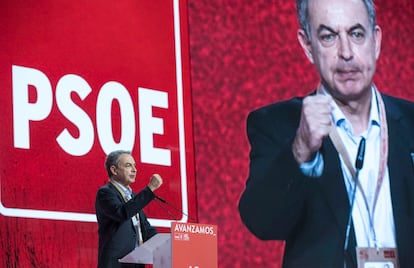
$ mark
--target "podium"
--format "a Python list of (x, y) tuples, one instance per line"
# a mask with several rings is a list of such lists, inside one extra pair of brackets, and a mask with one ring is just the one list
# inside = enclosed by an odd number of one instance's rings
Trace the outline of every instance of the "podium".
[(153, 264), (153, 268), (180, 268), (184, 267), (199, 268), (217, 268), (218, 264), (217, 251), (217, 225), (173, 222), (171, 226), (171, 234), (157, 234), (118, 261), (124, 263), (149, 264)]
[(171, 234), (156, 234), (147, 241), (119, 260), (119, 262), (124, 263), (149, 264), (153, 264), (153, 268), (172, 268), (171, 259)]

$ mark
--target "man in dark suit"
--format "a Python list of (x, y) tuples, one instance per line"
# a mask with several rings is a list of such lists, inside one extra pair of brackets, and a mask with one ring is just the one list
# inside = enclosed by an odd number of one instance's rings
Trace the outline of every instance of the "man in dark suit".
[[(251, 232), (262, 240), (286, 240), (283, 267), (357, 267), (357, 252), (367, 249), (391, 248), (397, 255), (396, 261), (400, 267), (414, 267), (414, 257), (412, 253), (414, 238), (414, 171), (412, 151), (414, 147), (414, 103), (381, 94), (372, 82), (380, 50), (382, 31), (375, 21), (375, 10), (373, 0), (297, 0), (298, 15), (301, 28), (298, 32), (298, 39), (307, 57), (317, 68), (321, 81), (317, 92), (304, 98), (296, 98), (267, 106), (250, 113), (247, 122), (247, 132), (251, 147), (249, 176), (239, 203), (239, 209), (242, 220)], [(367, 143), (362, 168), (355, 169), (356, 156), (363, 139)]]
[(103, 268), (132, 267), (145, 267), (144, 265), (124, 264), (119, 263), (118, 260), (128, 254), (136, 247), (153, 236), (157, 233), (156, 229), (151, 226), (142, 210), (147, 204), (155, 198), (154, 191), (162, 185), (162, 179), (158, 174), (154, 174), (145, 188), (137, 194), (133, 193), (130, 187), (131, 183), (135, 182), (136, 174), (137, 170), (135, 161), (129, 151), (118, 150), (110, 153), (106, 158), (105, 165), (109, 178), (109, 182), (98, 190), (95, 205), (97, 218), (99, 226), (99, 236), (98, 267)]

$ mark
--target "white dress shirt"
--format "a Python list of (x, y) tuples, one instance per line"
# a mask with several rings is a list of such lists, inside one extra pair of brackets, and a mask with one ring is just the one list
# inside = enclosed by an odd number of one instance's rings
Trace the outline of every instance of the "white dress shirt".
[[(336, 104), (332, 114), (332, 118), (341, 139), (352, 163), (355, 163), (359, 142), (363, 136), (366, 140), (366, 146), (363, 166), (359, 173), (359, 180), (366, 197), (369, 208), (367, 208), (361, 189), (357, 188), (355, 203), (352, 213), (352, 218), (358, 247), (396, 247), (395, 234), (395, 229), (391, 198), (390, 189), (388, 167), (386, 167), (382, 185), (380, 189), (375, 210), (372, 212), (377, 183), (379, 166), (381, 134), (380, 133), (380, 116), (376, 94), (376, 90), (372, 89), (372, 95), (370, 116), (368, 129), (356, 137), (353, 133), (353, 129), (351, 124)], [(315, 158), (311, 162), (302, 164), (300, 167), (304, 174), (313, 177), (318, 177), (322, 174), (324, 162), (322, 155), (318, 152)], [(352, 197), (353, 187), (355, 187), (354, 179), (340, 155), (342, 171), (350, 202)]]

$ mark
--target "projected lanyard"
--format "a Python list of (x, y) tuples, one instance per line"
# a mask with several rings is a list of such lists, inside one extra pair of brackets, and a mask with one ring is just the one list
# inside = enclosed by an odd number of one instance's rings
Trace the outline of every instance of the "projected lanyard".
[[(374, 214), (385, 173), (388, 156), (388, 130), (384, 102), (380, 93), (374, 86), (375, 93), (379, 108), (380, 118), (380, 133), (381, 137), (380, 144), (380, 155), (378, 173), (376, 189), (371, 210), (364, 190), (359, 180), (357, 181), (355, 168), (352, 164), (344, 144), (343, 143), (336, 127), (333, 127), (329, 135), (330, 138), (336, 149), (341, 156), (353, 179), (358, 184), (353, 187), (358, 187), (362, 195), (368, 216), (370, 231), (373, 236), (375, 249), (369, 248), (357, 248), (358, 256), (358, 261), (363, 257), (362, 263), (367, 263), (373, 260), (377, 260), (382, 262), (387, 258), (380, 257), (384, 250), (378, 247), (377, 239), (374, 226)], [(396, 249), (386, 248), (386, 253), (391, 250), (395, 253), (391, 254), (393, 257), (392, 264), (396, 264)], [(323, 94), (322, 88), (320, 85), (317, 91), (319, 94)]]
[[(135, 216), (137, 223), (138, 239), (138, 245), (144, 244), (143, 243), (143, 238), (141, 230), (139, 214), (137, 213)], [(125, 202), (128, 202), (130, 199), (120, 187), (114, 181), (110, 180), (111, 184), (116, 188), (123, 198)], [(132, 199), (132, 196), (131, 197)]]

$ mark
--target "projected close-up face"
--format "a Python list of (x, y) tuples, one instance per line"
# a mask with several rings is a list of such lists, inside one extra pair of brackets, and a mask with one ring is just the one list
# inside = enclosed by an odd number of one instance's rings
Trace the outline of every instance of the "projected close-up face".
[(381, 40), (381, 29), (375, 25), (371, 25), (368, 15), (367, 9), (362, 1), (358, 0), (346, 1), (311, 0), (309, 5), (310, 25), (310, 34), (309, 41), (306, 37), (304, 32), (302, 43), (305, 48), (305, 52), (311, 62), (314, 63), (321, 76), (322, 82), (331, 93), (339, 99), (356, 99), (361, 93), (370, 89), (371, 82), (376, 69), (376, 62), (379, 56)]

